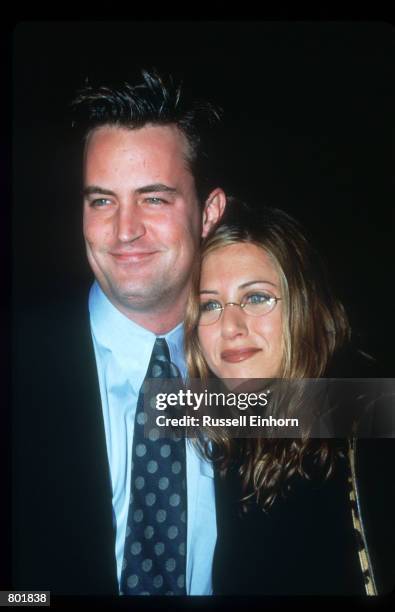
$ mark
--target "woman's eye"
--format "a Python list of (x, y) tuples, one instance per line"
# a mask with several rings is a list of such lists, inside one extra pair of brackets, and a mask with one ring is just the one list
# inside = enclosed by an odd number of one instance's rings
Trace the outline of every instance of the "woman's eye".
[(200, 304), (200, 311), (203, 312), (207, 312), (221, 309), (222, 307), (220, 303), (216, 301), (210, 300), (212, 301), (205, 302)]
[(243, 301), (243, 302), (249, 304), (262, 304), (270, 302), (273, 298), (273, 297), (267, 294), (263, 293), (254, 293), (254, 294), (247, 295)]

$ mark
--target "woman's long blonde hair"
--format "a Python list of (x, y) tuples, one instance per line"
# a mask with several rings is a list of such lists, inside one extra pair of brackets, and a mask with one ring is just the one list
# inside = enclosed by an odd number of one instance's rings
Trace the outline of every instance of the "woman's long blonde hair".
[[(202, 245), (201, 262), (211, 253), (220, 248), (237, 243), (251, 243), (265, 250), (272, 260), (277, 270), (280, 281), (283, 311), (283, 357), (279, 378), (296, 379), (323, 377), (335, 351), (350, 339), (350, 327), (343, 306), (332, 294), (321, 259), (311, 246), (298, 222), (282, 210), (274, 208), (260, 208), (257, 214), (245, 205), (232, 199), (228, 204), (228, 210), (224, 219)], [(204, 444), (204, 452), (217, 460), (220, 470), (225, 473), (233, 463), (238, 463), (246, 499), (255, 496), (263, 507), (269, 507), (279, 492), (287, 488), (287, 483), (296, 472), (308, 478), (307, 467), (310, 460), (322, 466), (327, 477), (331, 472), (337, 457), (328, 441), (307, 439), (275, 439), (255, 438), (234, 440), (227, 433), (212, 434), (215, 451), (209, 451), (210, 445)], [(198, 334), (200, 266), (197, 261), (193, 274), (193, 284), (187, 307), (185, 329), (186, 360), (191, 378), (207, 378), (209, 371), (200, 346)]]

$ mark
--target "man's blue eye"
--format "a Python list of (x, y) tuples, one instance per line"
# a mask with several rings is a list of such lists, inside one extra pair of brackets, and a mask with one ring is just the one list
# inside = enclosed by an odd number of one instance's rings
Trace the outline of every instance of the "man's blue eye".
[(147, 200), (149, 203), (158, 204), (165, 203), (167, 202), (163, 199), (158, 197), (148, 197), (150, 198), (146, 198), (146, 202)]
[(111, 202), (108, 199), (104, 198), (99, 198), (92, 201), (92, 206), (101, 207), (106, 205)]

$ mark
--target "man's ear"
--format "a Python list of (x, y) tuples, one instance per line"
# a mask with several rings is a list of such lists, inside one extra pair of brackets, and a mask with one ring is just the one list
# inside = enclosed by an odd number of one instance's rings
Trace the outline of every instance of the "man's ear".
[(202, 238), (206, 237), (214, 226), (221, 218), (225, 209), (226, 203), (226, 196), (224, 192), (221, 188), (216, 188), (211, 192), (206, 201), (204, 207), (202, 221)]

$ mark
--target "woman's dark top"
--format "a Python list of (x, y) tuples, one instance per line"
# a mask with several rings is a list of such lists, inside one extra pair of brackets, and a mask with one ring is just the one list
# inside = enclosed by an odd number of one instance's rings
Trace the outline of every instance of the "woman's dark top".
[[(338, 441), (345, 453), (337, 461), (334, 472), (328, 480), (313, 476), (309, 481), (298, 475), (290, 480), (291, 488), (284, 498), (280, 494), (266, 512), (254, 500), (250, 502), (248, 512), (242, 514), (240, 500), (242, 493), (236, 464), (224, 479), (216, 473), (216, 498), (218, 537), (214, 560), (213, 579), (214, 594), (267, 595), (365, 595), (365, 578), (358, 553), (361, 547), (361, 533), (355, 530), (351, 509), (349, 477), (351, 473), (347, 450), (348, 441)], [(378, 594), (391, 592), (395, 586), (395, 441), (391, 439), (358, 439), (355, 444), (355, 479), (358, 487), (359, 505), (365, 539)]]

